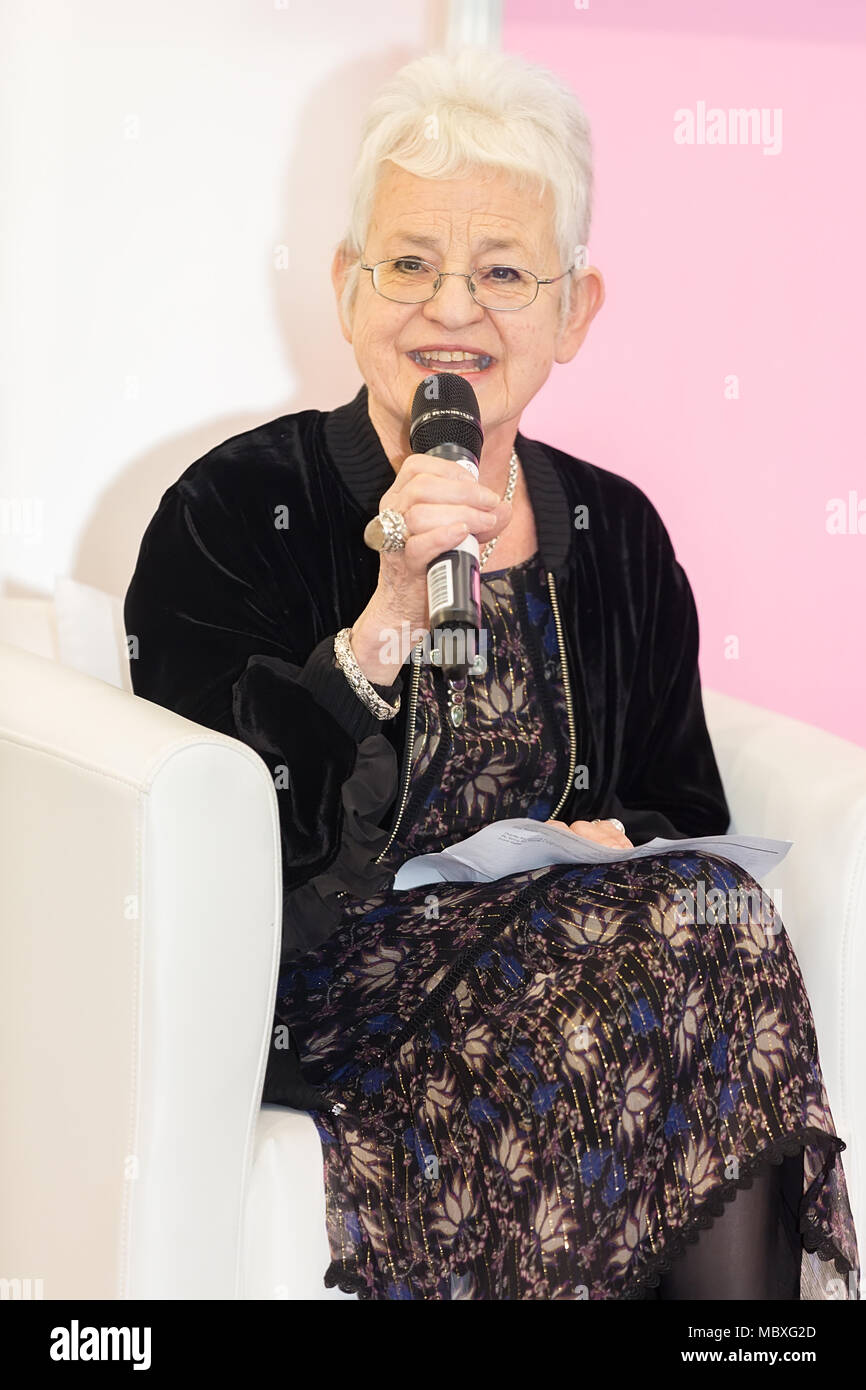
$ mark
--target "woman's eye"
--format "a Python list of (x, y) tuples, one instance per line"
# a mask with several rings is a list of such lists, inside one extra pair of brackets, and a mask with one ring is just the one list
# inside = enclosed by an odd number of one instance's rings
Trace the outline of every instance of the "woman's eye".
[(394, 263), (395, 268), (402, 273), (410, 274), (415, 273), (423, 269), (423, 264), (418, 258), (397, 258)]
[(519, 272), (512, 268), (507, 266), (493, 266), (487, 268), (484, 273), (486, 278), (500, 284), (513, 283), (521, 278)]

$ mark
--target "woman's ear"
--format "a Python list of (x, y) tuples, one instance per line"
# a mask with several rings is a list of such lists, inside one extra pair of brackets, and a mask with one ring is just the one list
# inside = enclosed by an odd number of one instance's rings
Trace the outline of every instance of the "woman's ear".
[(358, 257), (349, 252), (343, 241), (337, 247), (332, 261), (331, 274), (332, 283), (336, 297), (338, 315), (342, 333), (347, 342), (352, 343), (351, 320), (345, 317), (343, 305), (343, 296), (347, 282), (353, 266), (357, 261)]
[(581, 270), (572, 282), (570, 307), (557, 337), (555, 359), (556, 363), (566, 363), (573, 358), (582, 344), (593, 319), (603, 305), (605, 297), (605, 287), (601, 272), (593, 265)]

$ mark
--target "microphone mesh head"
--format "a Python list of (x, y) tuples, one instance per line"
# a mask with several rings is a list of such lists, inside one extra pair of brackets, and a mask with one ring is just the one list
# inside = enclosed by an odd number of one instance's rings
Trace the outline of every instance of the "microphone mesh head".
[(457, 373), (441, 372), (430, 375), (420, 383), (415, 393), (411, 413), (410, 442), (413, 453), (424, 453), (436, 446), (446, 443), (455, 443), (469, 450), (476, 458), (480, 457), (483, 438), (477, 397), (470, 383)]

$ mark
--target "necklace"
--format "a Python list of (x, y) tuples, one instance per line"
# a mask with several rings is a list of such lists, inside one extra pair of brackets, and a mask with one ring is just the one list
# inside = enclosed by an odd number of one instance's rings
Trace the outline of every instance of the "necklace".
[[(516, 485), (518, 473), (519, 461), (514, 448), (510, 459), (508, 483), (502, 500), (508, 501), (512, 500)], [(499, 538), (497, 535), (488, 542), (480, 559), (480, 567), (484, 566)]]
[[(465, 696), (467, 681), (465, 677), (458, 680), (448, 679), (448, 717), (453, 727), (459, 727), (463, 722), (465, 710)], [(512, 449), (509, 467), (509, 476), (503, 500), (511, 501), (515, 490), (518, 474), (519, 462), (516, 451)], [(495, 536), (487, 543), (479, 560), (479, 569), (484, 567), (499, 537)], [(486, 663), (483, 658), (476, 657), (475, 664), (468, 674), (476, 675), (483, 674), (486, 669)]]

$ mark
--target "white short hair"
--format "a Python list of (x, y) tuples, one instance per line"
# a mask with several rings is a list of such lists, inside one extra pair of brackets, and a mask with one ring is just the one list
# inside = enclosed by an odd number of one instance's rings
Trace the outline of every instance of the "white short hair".
[[(359, 264), (369, 227), (377, 184), (386, 160), (420, 177), (446, 179), (467, 176), (479, 168), (510, 173), (520, 188), (536, 190), (540, 199), (549, 185), (554, 197), (554, 236), (561, 263), (556, 273), (573, 264), (575, 248), (588, 243), (592, 198), (592, 156), (590, 124), (573, 91), (550, 71), (510, 54), (469, 46), (453, 54), (434, 53), (406, 63), (378, 92), (365, 115), (358, 161), (351, 181), (349, 229), (341, 245), (350, 259), (357, 258), (348, 275), (341, 302), (344, 315), (350, 321), (360, 275)], [(561, 325), (569, 308), (572, 276), (562, 280)]]

